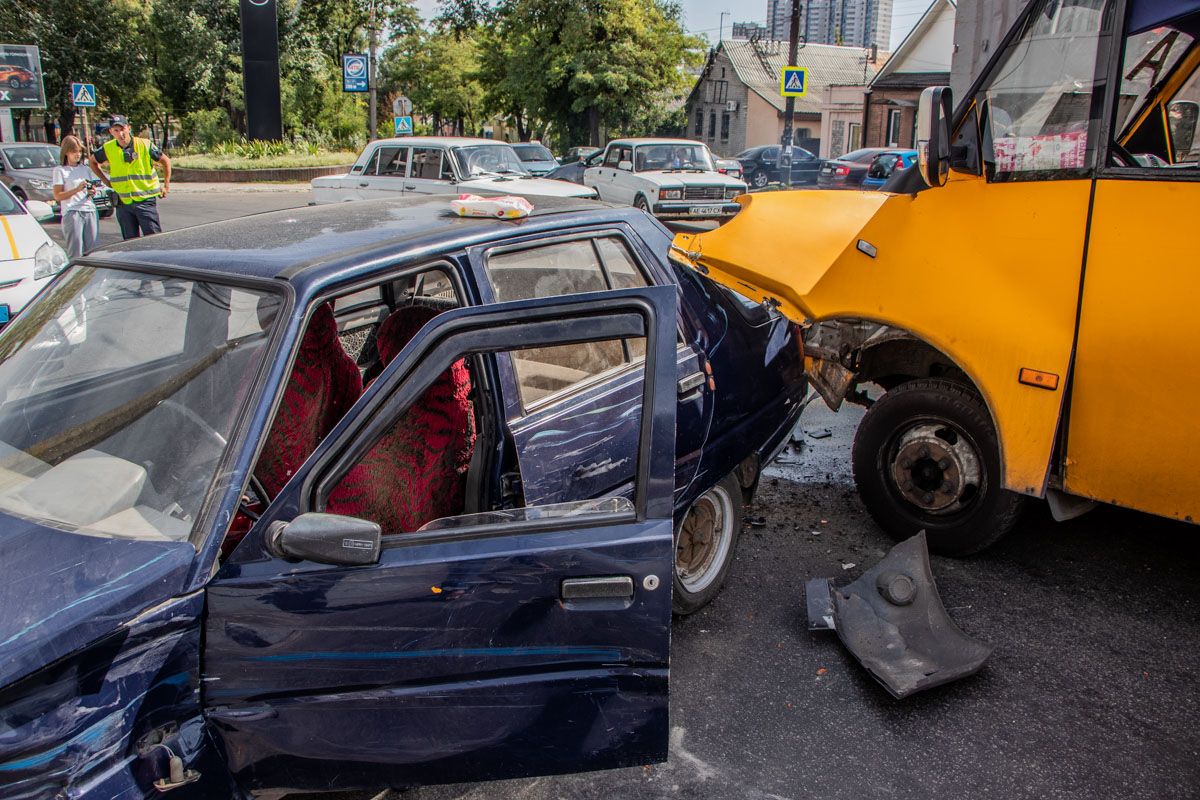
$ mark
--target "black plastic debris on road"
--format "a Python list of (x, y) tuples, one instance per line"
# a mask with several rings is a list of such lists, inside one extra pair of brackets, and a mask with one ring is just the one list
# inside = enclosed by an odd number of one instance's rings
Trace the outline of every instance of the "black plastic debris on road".
[(895, 698), (901, 698), (977, 673), (991, 653), (992, 647), (964, 634), (949, 617), (937, 591), (928, 556), (924, 531), (894, 547), (880, 562), (846, 587), (835, 587), (829, 579), (811, 579), (805, 587), (809, 629), (835, 631), (845, 647)]

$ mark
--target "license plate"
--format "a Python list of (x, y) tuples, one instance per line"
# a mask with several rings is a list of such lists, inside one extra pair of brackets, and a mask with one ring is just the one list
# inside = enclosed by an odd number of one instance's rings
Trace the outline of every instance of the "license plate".
[(8, 304), (0, 304), (0, 324), (4, 324), (10, 321), (10, 308)]
[(689, 209), (689, 213), (696, 216), (722, 214), (722, 206), (697, 206)]

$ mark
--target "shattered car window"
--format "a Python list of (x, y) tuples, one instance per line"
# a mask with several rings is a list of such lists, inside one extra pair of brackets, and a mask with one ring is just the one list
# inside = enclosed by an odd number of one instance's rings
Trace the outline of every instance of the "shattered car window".
[(228, 446), (237, 417), (251, 392), (280, 303), (276, 295), (198, 281), (76, 266), (16, 318), (0, 336), (0, 511), (37, 520), (66, 530), (127, 539), (187, 540)]

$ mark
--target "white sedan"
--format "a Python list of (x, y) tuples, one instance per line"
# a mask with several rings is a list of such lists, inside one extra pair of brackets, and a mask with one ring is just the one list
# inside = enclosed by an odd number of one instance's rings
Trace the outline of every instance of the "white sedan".
[(407, 137), (379, 140), (368, 144), (347, 174), (316, 178), (311, 182), (314, 204), (321, 204), (356, 200), (439, 194), (453, 195), (483, 191), (531, 197), (546, 196), (596, 198), (595, 190), (574, 183), (535, 177), (530, 174), (510, 144), (493, 140), (458, 137)]
[(741, 208), (734, 199), (747, 191), (746, 183), (718, 171), (706, 146), (700, 142), (670, 139), (620, 139), (609, 143), (600, 164), (584, 171), (584, 184), (598, 191), (601, 200), (637, 206), (661, 219), (721, 219), (733, 216)]
[(54, 212), (45, 202), (31, 200), (25, 205), (0, 183), (0, 325), (5, 324), (28, 303), (47, 282), (67, 265), (68, 257), (61, 247), (52, 241), (38, 222), (54, 218)]

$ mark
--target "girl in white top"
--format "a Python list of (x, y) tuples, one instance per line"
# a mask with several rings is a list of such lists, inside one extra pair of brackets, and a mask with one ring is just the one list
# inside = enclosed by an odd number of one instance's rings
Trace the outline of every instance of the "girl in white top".
[(53, 196), (60, 204), (63, 231), (68, 245), (67, 252), (72, 259), (76, 259), (95, 248), (98, 243), (98, 214), (92, 199), (95, 189), (89, 182), (93, 176), (87, 164), (81, 163), (83, 154), (82, 144), (76, 136), (65, 136), (61, 143), (61, 165), (54, 169), (52, 181)]

